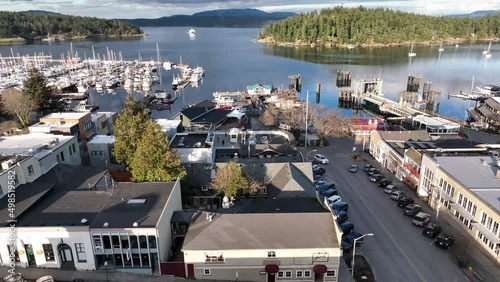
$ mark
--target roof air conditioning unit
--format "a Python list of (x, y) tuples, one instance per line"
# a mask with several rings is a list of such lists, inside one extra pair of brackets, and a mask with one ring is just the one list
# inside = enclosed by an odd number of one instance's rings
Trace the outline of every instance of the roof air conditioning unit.
[(14, 161), (12, 160), (8, 160), (3, 162), (2, 163), (1, 165), (3, 170), (7, 170), (11, 168), (14, 164)]

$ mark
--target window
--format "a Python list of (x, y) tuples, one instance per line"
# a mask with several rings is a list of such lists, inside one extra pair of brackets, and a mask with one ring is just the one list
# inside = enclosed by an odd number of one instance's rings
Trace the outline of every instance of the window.
[(128, 249), (129, 247), (129, 242), (128, 235), (121, 235), (121, 240), (122, 248), (124, 249)]
[(139, 236), (140, 248), (143, 249), (147, 249), (147, 237), (145, 235), (141, 235)]
[(210, 276), (211, 274), (211, 270), (209, 269), (204, 269), (203, 271), (203, 275), (206, 276)]
[(15, 262), (20, 262), (19, 254), (18, 253), (17, 246), (15, 245), (7, 245), (9, 252), (9, 254), (12, 254), (12, 252), (15, 256)]
[(52, 246), (52, 244), (43, 244), (43, 249), (45, 256), (46, 261), (49, 262), (55, 262), (55, 258)]
[(154, 235), (149, 235), (148, 238), (149, 244), (149, 248), (152, 249), (156, 249), (157, 247), (156, 240), (156, 236)]
[(286, 270), (285, 273), (285, 278), (291, 278), (292, 276), (292, 271), (290, 270)]
[(148, 266), (150, 265), (149, 258), (149, 254), (141, 254), (142, 265), (144, 266)]
[(33, 165), (29, 165), (28, 168), (28, 173), (29, 175), (33, 175), (34, 173)]
[(284, 271), (278, 271), (277, 276), (279, 278), (284, 278)]
[(107, 249), (111, 249), (111, 245), (110, 236), (108, 235), (103, 235), (102, 238), (103, 238), (104, 248)]
[(138, 247), (138, 243), (137, 236), (135, 235), (130, 235), (130, 242), (131, 248), (133, 248), (137, 249)]
[(140, 255), (138, 254), (132, 254), (132, 258), (133, 266), (141, 266), (140, 257)]
[(91, 155), (97, 155), (97, 151), (91, 151)]
[(115, 254), (115, 262), (117, 267), (123, 267), (123, 255), (121, 254)]
[(208, 191), (208, 187), (206, 186), (202, 186), (201, 189), (201, 191)]
[(326, 273), (326, 277), (335, 277), (336, 275), (336, 271), (334, 270), (328, 270)]
[(304, 277), (308, 278), (311, 277), (311, 271), (309, 270), (305, 270), (304, 273)]
[(64, 162), (65, 160), (64, 156), (64, 152), (61, 152), (60, 154), (61, 158), (61, 162)]
[(268, 257), (271, 258), (275, 258), (276, 256), (276, 255), (275, 251), (268, 251)]
[(301, 270), (297, 270), (296, 273), (296, 277), (298, 278), (302, 278), (303, 276), (303, 271)]
[(206, 260), (204, 261), (207, 262), (224, 262), (224, 258), (222, 253), (212, 252), (208, 253), (205, 253)]
[(75, 248), (77, 256), (78, 262), (87, 262), (87, 261), (84, 244), (82, 243), (75, 243)]
[(113, 248), (120, 248), (120, 243), (119, 236), (117, 235), (113, 235), (111, 236), (112, 238), (112, 242)]
[(483, 212), (481, 220), (481, 224), (484, 225), (486, 224), (486, 221), (488, 216), (487, 214)]
[[(103, 251), (103, 247), (101, 237), (99, 235), (95, 235), (93, 236), (94, 246), (95, 250), (101, 252)], [(106, 237), (105, 235), (104, 237)], [(109, 244), (109, 241), (108, 242)], [(106, 247), (106, 244), (105, 245)]]
[(91, 120), (87, 120), (86, 122), (85, 120), (84, 127), (84, 131), (86, 131), (92, 128), (92, 122)]

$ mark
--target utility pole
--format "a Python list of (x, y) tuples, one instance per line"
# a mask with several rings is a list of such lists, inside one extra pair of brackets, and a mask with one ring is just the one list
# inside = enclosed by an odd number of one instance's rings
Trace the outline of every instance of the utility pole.
[(306, 107), (305, 124), (305, 142), (304, 146), (307, 147), (308, 139), (308, 105), (309, 95), (309, 91), (307, 91), (306, 98)]

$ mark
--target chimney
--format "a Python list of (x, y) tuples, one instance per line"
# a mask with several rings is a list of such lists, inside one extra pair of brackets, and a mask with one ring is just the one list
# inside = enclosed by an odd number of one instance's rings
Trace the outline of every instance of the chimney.
[(500, 179), (500, 170), (499, 168), (496, 172), (496, 177), (499, 181)]
[(210, 223), (213, 219), (214, 215), (212, 213), (209, 217), (209, 218)]

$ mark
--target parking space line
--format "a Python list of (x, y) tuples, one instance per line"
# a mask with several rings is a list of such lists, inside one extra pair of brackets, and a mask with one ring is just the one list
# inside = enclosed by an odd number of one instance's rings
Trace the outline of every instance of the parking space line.
[(434, 242), (435, 241), (430, 241), (432, 242), (428, 245), (431, 246)]

